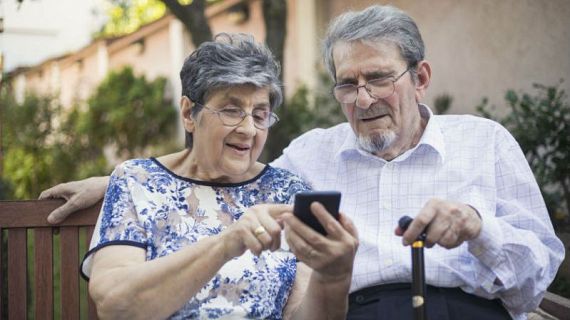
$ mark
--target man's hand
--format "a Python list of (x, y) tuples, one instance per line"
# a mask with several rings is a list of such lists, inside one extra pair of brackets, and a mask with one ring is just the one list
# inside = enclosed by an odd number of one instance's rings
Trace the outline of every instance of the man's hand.
[(398, 227), (395, 231), (396, 235), (403, 236), (403, 245), (409, 245), (415, 241), (424, 230), (427, 236), (425, 241), (427, 247), (431, 247), (436, 244), (449, 249), (457, 247), (465, 241), (473, 239), (477, 237), (481, 231), (482, 223), (480, 216), (475, 209), (468, 205), (439, 199), (431, 199), (421, 210), (404, 233)]
[(109, 177), (93, 177), (78, 181), (74, 181), (57, 185), (40, 193), (39, 199), (58, 198), (62, 198), (66, 200), (66, 203), (51, 212), (47, 219), (49, 223), (54, 224), (61, 222), (72, 213), (81, 209), (87, 208), (93, 205), (102, 199), (109, 181)]

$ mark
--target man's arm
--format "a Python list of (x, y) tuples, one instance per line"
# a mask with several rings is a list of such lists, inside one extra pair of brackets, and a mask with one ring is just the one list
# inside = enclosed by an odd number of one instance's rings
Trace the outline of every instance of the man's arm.
[(496, 191), (495, 208), (479, 208), (477, 204), (473, 203), (481, 215), (483, 223), (479, 236), (468, 243), (469, 252), (477, 258), (474, 268), (477, 273), (475, 292), (482, 296), (499, 296), (510, 310), (519, 313), (536, 309), (549, 285), (552, 281), (564, 257), (564, 246), (556, 236), (538, 185), (522, 151), (516, 141), (505, 128), (499, 127), (496, 133), (496, 147), (495, 177)]
[(57, 198), (62, 198), (66, 200), (66, 203), (51, 212), (47, 219), (49, 223), (55, 224), (63, 221), (69, 215), (81, 209), (87, 208), (93, 205), (103, 199), (109, 180), (108, 176), (102, 177), (93, 177), (82, 180), (59, 184), (42, 192), (39, 197), (39, 199)]
[[(464, 203), (453, 202), (439, 199), (431, 199), (415, 218), (403, 237), (404, 244), (409, 244), (427, 227), (427, 246), (437, 244), (447, 248), (454, 248), (465, 242), (473, 258), (470, 268), (473, 278), (472, 283), (467, 284), (472, 293), (488, 298), (500, 298), (509, 310), (517, 314), (536, 309), (549, 285), (552, 281), (564, 256), (564, 247), (555, 234), (537, 184), (525, 158), (516, 141), (502, 126), (496, 131), (495, 154), (495, 199), (463, 199)], [(402, 235), (401, 230), (397, 230), (395, 234)]]

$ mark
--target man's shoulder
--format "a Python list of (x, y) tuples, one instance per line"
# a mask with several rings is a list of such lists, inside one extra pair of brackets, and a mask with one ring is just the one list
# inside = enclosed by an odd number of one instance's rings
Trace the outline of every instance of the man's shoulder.
[(352, 130), (350, 126), (347, 122), (343, 122), (332, 127), (326, 128), (317, 128), (309, 130), (293, 140), (291, 144), (305, 143), (326, 143), (343, 142), (346, 138), (349, 133), (352, 133)]
[(437, 115), (433, 117), (433, 120), (436, 121), (444, 133), (449, 132), (473, 132), (473, 130), (482, 131), (494, 131), (504, 129), (501, 124), (489, 119), (478, 116), (466, 114), (460, 115)]
[(517, 143), (509, 131), (499, 123), (493, 120), (473, 115), (439, 115), (433, 117), (441, 131), (445, 144), (451, 146), (455, 146), (459, 145), (466, 146), (470, 146), (474, 148), (488, 148), (493, 145), (517, 145)]

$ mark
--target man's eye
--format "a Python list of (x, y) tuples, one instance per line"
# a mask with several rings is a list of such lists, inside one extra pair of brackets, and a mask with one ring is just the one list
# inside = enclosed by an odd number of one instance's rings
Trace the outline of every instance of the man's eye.
[(339, 88), (351, 88), (356, 86), (357, 84), (357, 83), (350, 81), (343, 81), (345, 82), (337, 83), (336, 87)]
[(371, 86), (379, 88), (385, 87), (389, 87), (392, 83), (392, 80), (389, 78), (384, 78), (382, 79), (376, 79), (368, 81), (368, 85)]

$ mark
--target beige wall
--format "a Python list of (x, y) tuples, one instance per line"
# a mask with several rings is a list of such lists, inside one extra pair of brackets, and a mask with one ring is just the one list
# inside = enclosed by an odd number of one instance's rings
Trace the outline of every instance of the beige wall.
[[(472, 113), (483, 96), (487, 96), (493, 104), (503, 107), (504, 95), (507, 89), (529, 90), (535, 82), (551, 85), (558, 83), (560, 78), (566, 78), (563, 87), (570, 94), (570, 0), (545, 0), (541, 1), (527, 0), (435, 0), (429, 1), (395, 0), (390, 3), (406, 11), (416, 20), (426, 44), (426, 55), (432, 66), (432, 82), (425, 101), (431, 105), (435, 96), (444, 93), (450, 93), (454, 98), (452, 113)], [(349, 7), (360, 9), (375, 3), (388, 3), (385, 1), (347, 0), (335, 0), (331, 2), (330, 14), (334, 17)]]
[(136, 74), (144, 74), (148, 79), (152, 80), (159, 76), (167, 77), (172, 67), (172, 63), (168, 58), (170, 55), (170, 49), (168, 29), (167, 26), (147, 36), (144, 40), (144, 44), (137, 42), (133, 43), (128, 46), (117, 51), (109, 54), (109, 66), (110, 70), (117, 70), (128, 65), (132, 66)]
[(61, 76), (60, 83), (60, 99), (63, 106), (68, 107), (75, 103), (86, 100), (97, 86), (102, 79), (102, 74), (99, 68), (99, 63), (97, 51), (98, 44), (96, 43), (84, 50), (76, 56), (72, 56), (63, 61), (59, 65), (59, 71)]

